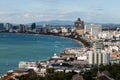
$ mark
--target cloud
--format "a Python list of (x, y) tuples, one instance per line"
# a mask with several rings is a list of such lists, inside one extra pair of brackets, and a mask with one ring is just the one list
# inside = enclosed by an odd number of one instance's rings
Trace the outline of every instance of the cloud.
[(65, 12), (65, 11), (63, 12), (62, 10), (54, 11), (54, 9), (50, 12), (0, 12), (0, 22), (5, 22), (16, 23), (20, 23), (24, 24), (25, 23), (29, 23), (38, 21), (42, 21), (57, 20), (68, 20), (75, 21), (78, 17), (82, 18), (80, 19), (86, 22), (110, 22), (114, 21), (118, 22), (120, 21), (120, 17), (116, 16), (117, 17), (113, 17), (109, 14), (106, 14), (102, 12), (101, 8), (95, 8), (90, 10), (85, 9), (87, 10), (72, 11)]
[(104, 11), (104, 9), (102, 8), (97, 8), (94, 10), (99, 11)]
[(58, 1), (56, 0), (42, 0), (45, 1)]
[(90, 8), (96, 11), (104, 11), (104, 8), (100, 6), (99, 7), (98, 6)]
[(23, 14), (24, 19), (25, 18), (29, 18), (33, 16), (34, 15), (28, 14), (30, 13), (27, 13)]

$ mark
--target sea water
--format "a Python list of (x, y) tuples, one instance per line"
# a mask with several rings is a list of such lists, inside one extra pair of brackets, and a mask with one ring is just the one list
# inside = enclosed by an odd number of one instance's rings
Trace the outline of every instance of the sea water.
[(23, 34), (19, 34), (13, 33), (15, 34), (5, 33), (0, 33), (0, 75), (4, 74), (5, 73), (9, 70), (13, 69), (18, 68), (18, 63), (21, 61), (31, 61), (46, 60), (53, 56), (54, 53), (60, 54), (61, 51), (65, 48), (70, 48), (79, 47), (81, 48), (82, 46), (76, 42), (70, 39), (66, 38), (57, 37), (53, 36), (41, 35), (37, 35)]

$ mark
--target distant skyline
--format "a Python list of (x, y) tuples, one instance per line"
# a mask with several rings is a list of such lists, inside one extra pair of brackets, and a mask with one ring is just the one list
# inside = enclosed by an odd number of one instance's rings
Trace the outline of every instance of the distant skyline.
[(58, 20), (62, 20), (75, 21), (79, 16), (83, 21), (87, 22), (102, 23), (116, 23), (120, 24), (120, 4), (120, 0), (0, 0), (0, 22), (5, 22), (16, 23), (20, 24), (21, 23), (28, 23), (42, 21)]

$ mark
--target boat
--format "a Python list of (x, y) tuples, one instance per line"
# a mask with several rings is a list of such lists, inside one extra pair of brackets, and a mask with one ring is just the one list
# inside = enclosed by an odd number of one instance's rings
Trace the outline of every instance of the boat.
[(5, 64), (5, 66), (9, 66), (9, 64)]

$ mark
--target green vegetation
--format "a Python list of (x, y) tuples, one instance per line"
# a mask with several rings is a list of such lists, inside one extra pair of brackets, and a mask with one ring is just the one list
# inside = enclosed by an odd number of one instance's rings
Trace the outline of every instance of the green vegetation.
[(44, 78), (40, 76), (38, 76), (34, 71), (30, 71), (32, 72), (29, 72), (29, 74), (24, 75), (17, 77), (15, 77), (19, 80), (44, 80)]
[(62, 67), (71, 67), (73, 66), (67, 63), (62, 63)]
[(73, 75), (77, 73), (71, 72), (67, 73), (61, 72), (55, 72), (54, 74), (48, 75), (42, 80), (71, 80), (72, 76)]
[[(101, 65), (100, 64), (99, 69), (100, 73), (102, 71), (108, 71), (110, 73), (110, 77), (116, 80), (120, 80), (120, 65), (119, 64), (115, 64), (113, 65), (105, 65), (107, 66)], [(91, 71), (84, 74), (83, 73), (83, 78), (86, 80), (95, 80), (93, 78), (97, 76), (98, 68), (99, 67), (95, 67), (91, 69)], [(99, 80), (99, 79), (98, 78), (98, 80)], [(100, 78), (100, 80), (101, 80), (101, 79)]]
[(34, 72), (33, 72), (29, 73), (29, 74), (18, 77), (17, 78), (17, 79), (22, 80), (71, 80), (72, 76), (73, 75), (77, 73), (73, 72), (66, 73), (62, 72), (55, 72), (51, 74), (46, 75), (46, 77), (39, 76)]
[(73, 33), (74, 34), (69, 35), (71, 36), (66, 36), (68, 37), (79, 41), (84, 44), (85, 47), (90, 47), (92, 45), (84, 39), (79, 36), (78, 35)]
[(53, 73), (54, 73), (54, 68), (48, 68), (46, 69), (47, 73), (50, 73), (48, 74)]
[[(40, 76), (39, 76), (34, 72), (33, 71), (26, 75), (25, 75), (18, 77), (17, 78), (17, 79), (22, 80), (71, 80), (73, 75), (77, 74), (74, 72), (65, 73), (63, 72), (56, 72), (52, 71), (55, 69), (49, 68), (51, 69), (47, 69), (48, 74), (44, 77)], [(119, 64), (116, 64), (112, 65), (105, 65), (107, 66), (101, 65), (100, 64), (99, 69), (100, 73), (102, 71), (108, 71), (110, 73), (110, 77), (116, 80), (119, 80), (120, 78), (120, 65)], [(103, 80), (99, 78), (95, 78), (97, 75), (98, 69), (97, 65), (96, 67), (94, 66), (91, 70), (84, 73), (79, 74), (82, 75), (84, 79), (85, 80)]]

